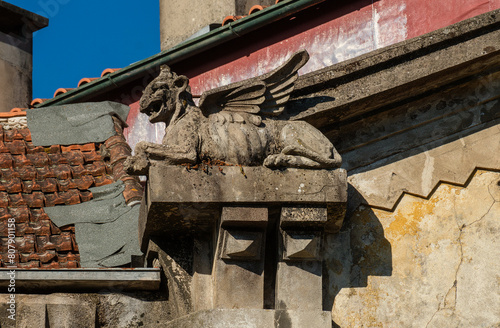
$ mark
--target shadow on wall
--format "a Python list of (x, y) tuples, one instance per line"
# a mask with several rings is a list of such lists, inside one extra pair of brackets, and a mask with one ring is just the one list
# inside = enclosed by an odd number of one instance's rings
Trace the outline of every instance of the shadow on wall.
[[(335, 298), (342, 288), (348, 288), (367, 287), (368, 276), (392, 276), (392, 256), (391, 245), (384, 235), (384, 230), (382, 224), (372, 210), (364, 204), (356, 208), (348, 209), (343, 227), (339, 233), (326, 236), (324, 255), (325, 267), (325, 277), (323, 295), (323, 311), (332, 311)], [(349, 201), (358, 204), (362, 196), (349, 184)]]

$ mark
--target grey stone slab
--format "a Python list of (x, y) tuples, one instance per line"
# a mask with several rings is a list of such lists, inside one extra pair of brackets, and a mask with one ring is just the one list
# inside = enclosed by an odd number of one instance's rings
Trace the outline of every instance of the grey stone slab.
[(323, 204), (345, 202), (347, 198), (345, 181), (346, 171), (341, 169), (331, 170), (313, 170), (297, 169), (273, 170), (259, 166), (252, 167), (226, 166), (220, 167), (222, 172), (216, 167), (210, 168), (208, 174), (202, 170), (187, 170), (185, 166), (165, 165), (159, 162), (155, 162), (150, 169), (148, 188), (148, 203), (156, 202), (184, 204), (194, 203), (259, 204), (293, 203), (312, 204), (316, 203)]
[(285, 229), (304, 229), (317, 228), (322, 229), (328, 221), (327, 207), (314, 207), (306, 206), (300, 207), (282, 207), (281, 213), (280, 226)]
[(265, 227), (268, 222), (268, 209), (264, 207), (231, 207), (225, 206), (222, 210), (221, 221), (222, 219), (221, 225), (225, 227), (228, 226), (233, 227), (243, 227), (247, 226), (254, 227)]
[(268, 206), (287, 204), (320, 204), (328, 207), (328, 225), (334, 231), (338, 230), (342, 224), (347, 198), (347, 179), (345, 170), (307, 170), (299, 169), (273, 170), (263, 167), (249, 167), (229, 166), (208, 168), (207, 171), (199, 170), (188, 170), (183, 166), (166, 165), (159, 162), (153, 162), (150, 170), (146, 196), (141, 207), (141, 216), (139, 222), (139, 232), (141, 248), (146, 249), (149, 236), (171, 236), (181, 232), (210, 230), (219, 216), (222, 206), (227, 206), (229, 211), (233, 207), (254, 207), (258, 204)]
[(173, 166), (153, 161), (150, 171), (146, 195), (142, 205), (139, 227), (140, 244), (143, 250), (147, 248), (147, 240), (151, 235), (170, 236), (183, 232), (210, 230), (219, 216), (222, 206), (233, 207), (278, 206), (285, 204), (309, 204), (327, 206), (329, 215), (327, 225), (332, 225), (335, 230), (340, 228), (344, 215), (347, 196), (346, 172), (342, 169), (330, 170), (309, 170), (299, 169), (273, 170), (263, 167), (249, 167), (229, 166), (208, 168), (207, 170), (188, 170), (183, 166)]
[(103, 102), (82, 103), (48, 107), (41, 108), (37, 108), (27, 111), (27, 116), (28, 126), (31, 132), (33, 144), (37, 146), (47, 146), (57, 144), (61, 145), (82, 144), (93, 142), (103, 142), (112, 136), (116, 134), (112, 117), (114, 115), (118, 117), (125, 123), (129, 110), (129, 106), (118, 103), (107, 101)]
[(167, 327), (172, 328), (253, 328), (276, 327), (299, 328), (309, 327), (320, 328), (331, 328), (332, 325), (330, 312), (324, 311), (305, 311), (283, 310), (268, 310), (246, 309), (215, 309), (217, 310), (200, 311), (163, 324)]

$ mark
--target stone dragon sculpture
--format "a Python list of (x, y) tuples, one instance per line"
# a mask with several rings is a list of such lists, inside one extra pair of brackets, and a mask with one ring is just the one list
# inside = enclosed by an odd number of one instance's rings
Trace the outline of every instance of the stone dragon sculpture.
[(151, 123), (166, 122), (166, 129), (162, 144), (139, 142), (135, 148), (135, 155), (128, 158), (124, 164), (128, 173), (142, 175), (147, 173), (151, 160), (160, 160), (170, 164), (195, 164), (205, 160), (216, 160), (235, 165), (256, 166), (263, 165), (271, 169), (287, 167), (319, 169), (340, 167), (341, 157), (327, 138), (318, 130), (305, 121), (291, 121), (280, 119), (298, 76), (297, 71), (308, 61), (309, 55), (305, 50), (295, 54), (285, 63), (269, 73), (250, 79), (207, 91), (201, 96), (198, 107), (193, 101), (190, 91), (188, 78), (170, 71), (169, 67), (163, 66), (158, 77), (147, 86), (140, 101), (140, 111), (148, 115)]

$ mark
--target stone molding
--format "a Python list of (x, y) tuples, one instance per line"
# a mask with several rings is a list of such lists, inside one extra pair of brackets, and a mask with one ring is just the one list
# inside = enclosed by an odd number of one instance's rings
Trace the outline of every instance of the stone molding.
[(363, 199), (361, 203), (388, 210), (392, 210), (404, 194), (410, 194), (428, 198), (441, 182), (463, 186), (476, 169), (500, 170), (500, 125), (497, 124), (476, 133), (460, 138), (455, 141), (424, 151), (416, 155), (406, 157), (402, 155), (399, 161), (390, 162), (385, 165), (378, 164), (372, 170), (370, 165), (364, 168), (363, 172), (355, 173), (349, 176), (348, 181), (360, 194)]

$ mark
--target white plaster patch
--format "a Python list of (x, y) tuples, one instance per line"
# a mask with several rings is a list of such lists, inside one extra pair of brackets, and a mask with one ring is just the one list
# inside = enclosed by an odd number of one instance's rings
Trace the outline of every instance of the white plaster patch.
[(328, 66), (350, 59), (371, 51), (374, 49), (373, 39), (372, 24), (371, 20), (359, 24), (356, 28), (344, 29), (341, 27), (317, 35), (307, 49), (310, 55), (310, 59), (301, 72), (306, 73), (321, 69)]
[(133, 128), (129, 130), (126, 137), (129, 145), (134, 150), (136, 144), (140, 141), (146, 141), (154, 143), (161, 144), (165, 133), (165, 123), (162, 122), (154, 124), (151, 124), (147, 115), (139, 114), (136, 119), (133, 123)]
[(386, 1), (383, 5), (377, 6), (373, 6), (372, 14), (373, 24), (373, 31), (375, 46), (376, 49), (380, 48), (399, 42), (406, 40), (407, 36), (407, 18), (405, 13), (406, 5), (405, 3), (394, 4), (390, 4)]
[(22, 117), (18, 117), (4, 118), (0, 119), (0, 124), (3, 128), (5, 130), (20, 129), (27, 128), (27, 121), (26, 116), (20, 116)]

